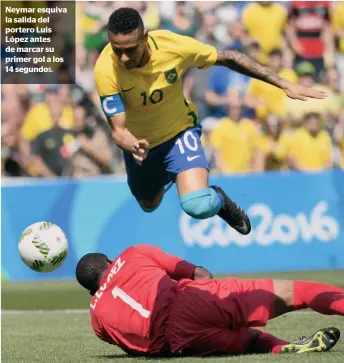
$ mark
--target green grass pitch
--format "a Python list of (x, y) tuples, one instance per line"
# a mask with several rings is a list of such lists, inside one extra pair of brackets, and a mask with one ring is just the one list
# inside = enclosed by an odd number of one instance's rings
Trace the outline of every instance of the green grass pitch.
[[(130, 358), (118, 348), (102, 342), (97, 338), (91, 330), (87, 310), (89, 302), (89, 295), (74, 282), (24, 283), (16, 283), (4, 282), (2, 286), (2, 363), (44, 363), (103, 363), (107, 362), (128, 363), (148, 360), (143, 358)], [(307, 311), (303, 313), (295, 313), (281, 317), (270, 322), (266, 328), (270, 332), (286, 339), (295, 339), (302, 335), (308, 335), (320, 328), (330, 326), (337, 326), (344, 336), (344, 317), (324, 316)], [(262, 355), (213, 358), (176, 358), (171, 360), (186, 363), (196, 363), (205, 361), (217, 363), (223, 362), (234, 363), (238, 362), (255, 363), (271, 362), (328, 363), (344, 363), (344, 339), (341, 340), (332, 351), (325, 353), (319, 353), (277, 356), (273, 355)], [(242, 276), (258, 278), (268, 276), (279, 278), (298, 279), (317, 281), (344, 287), (344, 270), (323, 272), (288, 273)], [(155, 359), (156, 363), (167, 362), (172, 359)]]

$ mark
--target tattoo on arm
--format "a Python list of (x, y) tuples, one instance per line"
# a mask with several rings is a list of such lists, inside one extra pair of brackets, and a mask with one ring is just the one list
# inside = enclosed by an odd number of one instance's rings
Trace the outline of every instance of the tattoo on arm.
[(216, 65), (224, 66), (247, 76), (261, 80), (271, 84), (280, 88), (283, 88), (287, 81), (265, 67), (261, 65), (257, 62), (243, 54), (237, 51), (221, 51), (217, 50), (217, 60), (215, 64)]

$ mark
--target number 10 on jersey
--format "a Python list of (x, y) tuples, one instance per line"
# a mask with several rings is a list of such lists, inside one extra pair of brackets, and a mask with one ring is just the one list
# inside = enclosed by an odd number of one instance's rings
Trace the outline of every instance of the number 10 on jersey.
[(156, 89), (148, 96), (146, 92), (142, 92), (141, 95), (144, 107), (146, 104), (147, 106), (148, 99), (152, 104), (156, 104), (162, 101), (163, 97), (163, 91), (159, 89)]

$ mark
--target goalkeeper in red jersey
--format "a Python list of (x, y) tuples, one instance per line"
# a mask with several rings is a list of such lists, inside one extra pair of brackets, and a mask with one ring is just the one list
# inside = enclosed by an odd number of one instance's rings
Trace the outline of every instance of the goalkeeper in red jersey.
[(149, 245), (137, 245), (127, 249), (112, 261), (105, 255), (98, 253), (90, 253), (81, 258), (76, 269), (76, 276), (79, 283), (93, 294), (90, 306), (91, 324), (97, 336), (108, 343), (116, 345), (129, 353), (146, 356), (269, 353), (295, 353), (328, 351), (336, 344), (340, 336), (339, 330), (332, 327), (319, 330), (309, 337), (291, 343), (256, 328), (266, 325), (269, 320), (291, 311), (309, 308), (322, 314), (344, 316), (344, 291), (338, 287), (312, 282), (263, 279), (251, 280), (232, 278), (217, 280), (207, 270), (172, 255), (163, 252), (160, 248)]

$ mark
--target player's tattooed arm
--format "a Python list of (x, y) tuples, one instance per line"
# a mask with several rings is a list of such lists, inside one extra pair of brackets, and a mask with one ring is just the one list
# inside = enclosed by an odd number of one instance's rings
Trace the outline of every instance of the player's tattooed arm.
[(240, 73), (271, 84), (284, 90), (286, 94), (289, 98), (301, 100), (305, 101), (309, 98), (324, 99), (327, 95), (325, 92), (316, 90), (312, 88), (306, 87), (299, 84), (295, 84), (281, 77), (276, 74), (252, 59), (237, 51), (221, 51), (217, 50), (217, 60), (215, 64), (216, 65), (224, 66)]
[(247, 76), (261, 80), (276, 86), (280, 88), (284, 88), (288, 86), (290, 82), (284, 79), (252, 59), (241, 53), (233, 50), (223, 51), (217, 50), (217, 60), (215, 64), (216, 65), (224, 66)]

